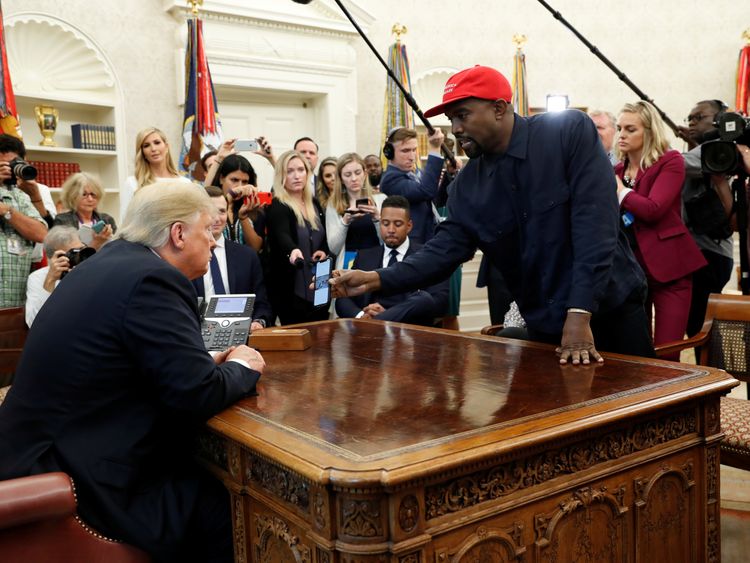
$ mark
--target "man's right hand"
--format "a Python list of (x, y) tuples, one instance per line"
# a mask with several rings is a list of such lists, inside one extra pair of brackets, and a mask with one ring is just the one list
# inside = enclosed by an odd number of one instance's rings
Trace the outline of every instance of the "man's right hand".
[(9, 163), (4, 161), (0, 161), (0, 183), (11, 178), (12, 174), (11, 172), (11, 168)]
[(351, 297), (378, 290), (381, 286), (381, 281), (379, 276), (375, 271), (348, 270), (334, 270), (328, 284), (331, 284), (332, 297)]
[(430, 147), (431, 152), (436, 150), (439, 152), (445, 138), (444, 134), (440, 128), (436, 128), (433, 134), (428, 137), (428, 143)]
[(262, 374), (266, 364), (261, 354), (256, 350), (245, 345), (240, 345), (230, 351), (225, 360), (231, 360), (236, 359), (246, 361), (250, 368)]

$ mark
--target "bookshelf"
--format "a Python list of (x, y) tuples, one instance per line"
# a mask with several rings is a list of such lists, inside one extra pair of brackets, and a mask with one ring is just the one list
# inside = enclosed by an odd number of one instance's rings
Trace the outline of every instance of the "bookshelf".
[[(123, 182), (127, 167), (125, 161), (123, 99), (111, 65), (99, 46), (69, 22), (46, 14), (32, 13), (21, 13), (7, 18), (5, 31), (10, 70), (24, 143), (27, 150), (27, 160), (48, 163), (78, 164), (81, 171), (93, 173), (100, 177), (106, 196), (99, 205), (99, 210), (111, 214), (119, 221), (119, 189)], [(75, 149), (70, 126), (77, 123), (112, 127), (115, 132), (115, 150)], [(59, 114), (57, 127), (53, 139), (58, 146), (51, 147), (39, 145), (43, 138), (36, 121), (35, 107), (41, 105), (53, 106)], [(65, 167), (55, 167), (57, 181), (48, 184), (55, 200), (59, 200)]]

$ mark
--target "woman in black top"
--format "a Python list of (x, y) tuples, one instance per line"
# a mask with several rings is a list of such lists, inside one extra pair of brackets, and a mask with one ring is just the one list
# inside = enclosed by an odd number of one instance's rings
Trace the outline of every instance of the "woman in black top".
[(313, 195), (309, 180), (311, 170), (308, 161), (297, 151), (288, 151), (279, 158), (275, 167), (274, 182), (274, 199), (266, 211), (267, 243), (270, 266), (270, 279), (267, 285), (272, 306), (279, 317), (282, 325), (328, 319), (328, 308), (314, 308), (312, 304), (312, 291), (308, 288), (312, 278), (312, 262), (326, 259), (329, 253), (326, 240), (324, 212)]

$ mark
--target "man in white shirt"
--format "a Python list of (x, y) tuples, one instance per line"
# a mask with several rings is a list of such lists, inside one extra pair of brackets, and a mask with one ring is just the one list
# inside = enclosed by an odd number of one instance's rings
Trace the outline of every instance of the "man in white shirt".
[[(447, 309), (449, 284), (447, 279), (427, 288), (384, 297), (375, 292), (349, 298), (338, 298), (335, 305), (337, 314), (343, 318), (357, 318), (385, 320), (432, 326), (437, 318), (445, 314)], [(409, 202), (404, 196), (390, 196), (383, 201), (380, 216), (380, 231), (385, 247), (376, 247), (360, 250), (355, 258), (352, 268), (367, 271), (390, 267), (423, 246), (409, 238), (413, 225), (410, 215)]]
[[(75, 228), (67, 226), (57, 226), (50, 229), (44, 240), (44, 246), (48, 259), (48, 265), (31, 273), (28, 279), (26, 291), (25, 318), (27, 324), (30, 328), (39, 311), (57, 286), (62, 277), (72, 268), (67, 253), (71, 250), (86, 248), (81, 241)], [(83, 252), (81, 258), (90, 255)]]
[(212, 233), (216, 242), (208, 272), (203, 276), (192, 281), (198, 296), (207, 299), (216, 294), (247, 293), (255, 294), (255, 300), (251, 330), (258, 330), (273, 323), (273, 315), (266, 293), (260, 261), (254, 249), (225, 239), (223, 232), (227, 222), (227, 202), (220, 188), (207, 186), (206, 191), (218, 210), (217, 218), (212, 227)]

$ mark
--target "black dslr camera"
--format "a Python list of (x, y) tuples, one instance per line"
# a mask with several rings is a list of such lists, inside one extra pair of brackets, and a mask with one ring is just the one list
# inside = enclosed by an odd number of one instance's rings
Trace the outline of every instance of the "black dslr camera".
[(18, 178), (25, 180), (34, 180), (37, 176), (38, 170), (33, 166), (19, 157), (16, 157), (8, 163), (11, 171), (11, 177), (5, 180), (4, 179), (4, 184), (11, 186), (16, 185)]
[(733, 174), (740, 171), (740, 162), (736, 144), (750, 145), (750, 118), (746, 118), (737, 113), (727, 112), (717, 116), (716, 124), (718, 131), (718, 139), (707, 141), (701, 145), (701, 164), (703, 172), (709, 174)]
[[(65, 255), (69, 261), (69, 265), (71, 270), (76, 266), (96, 252), (94, 248), (88, 247), (83, 247), (81, 248), (77, 248), (67, 251)], [(69, 271), (62, 272), (60, 279), (62, 279)]]

